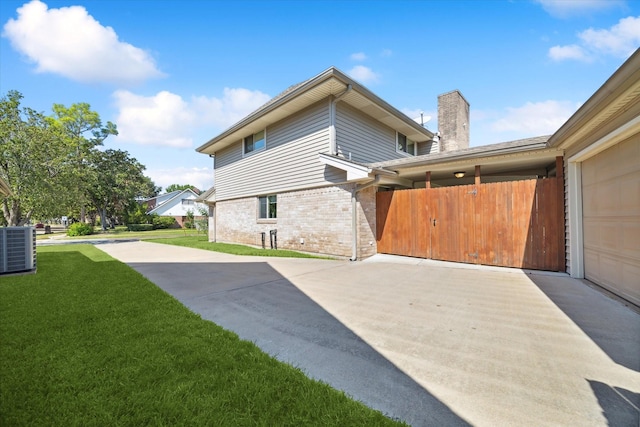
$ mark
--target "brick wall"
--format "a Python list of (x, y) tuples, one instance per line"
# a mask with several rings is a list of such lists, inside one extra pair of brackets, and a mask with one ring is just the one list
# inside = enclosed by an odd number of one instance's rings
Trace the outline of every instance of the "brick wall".
[(358, 259), (364, 259), (377, 253), (376, 242), (376, 187), (370, 187), (359, 192), (357, 197), (358, 203)]
[[(230, 242), (261, 246), (261, 232), (266, 232), (266, 246), (269, 247), (269, 230), (277, 229), (278, 248), (295, 250), (344, 257), (351, 257), (352, 253), (351, 191), (354, 183), (306, 190), (281, 193), (277, 195), (277, 221), (257, 220), (257, 198), (253, 197), (227, 201), (217, 201), (216, 206), (216, 240), (220, 242)], [(358, 258), (375, 254), (375, 188), (368, 188), (358, 194), (358, 200), (362, 201), (358, 206), (358, 233), (359, 245)]]
[(440, 152), (460, 150), (469, 147), (469, 104), (459, 91), (455, 90), (438, 96), (438, 129), (440, 133)]

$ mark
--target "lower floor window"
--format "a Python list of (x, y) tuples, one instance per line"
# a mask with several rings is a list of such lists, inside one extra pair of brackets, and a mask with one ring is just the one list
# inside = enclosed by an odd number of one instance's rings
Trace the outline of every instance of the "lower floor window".
[(259, 219), (273, 219), (277, 218), (277, 195), (269, 195), (267, 196), (259, 196)]

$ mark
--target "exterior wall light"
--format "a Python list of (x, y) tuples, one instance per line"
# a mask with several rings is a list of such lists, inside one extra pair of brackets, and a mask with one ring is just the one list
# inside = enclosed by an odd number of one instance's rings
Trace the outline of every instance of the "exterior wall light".
[(456, 178), (460, 178), (464, 177), (465, 173), (464, 171), (458, 171), (453, 173)]

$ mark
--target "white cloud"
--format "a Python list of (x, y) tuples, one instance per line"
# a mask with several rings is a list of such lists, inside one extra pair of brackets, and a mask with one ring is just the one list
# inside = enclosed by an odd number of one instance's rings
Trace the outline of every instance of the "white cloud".
[(554, 60), (558, 61), (570, 59), (582, 61), (587, 62), (591, 61), (591, 58), (587, 52), (583, 48), (579, 46), (574, 44), (575, 45), (558, 46), (554, 46), (549, 49), (549, 57)]
[(557, 18), (567, 18), (572, 16), (589, 14), (613, 8), (623, 7), (627, 3), (623, 0), (535, 0), (535, 2), (541, 4), (544, 10), (551, 15)]
[(222, 98), (208, 98), (204, 96), (199, 96), (192, 99), (191, 106), (199, 119), (199, 123), (203, 124), (212, 125), (218, 128), (226, 128), (234, 124), (270, 100), (270, 96), (259, 91), (253, 91), (242, 88), (224, 88)]
[(357, 65), (351, 69), (348, 73), (351, 77), (363, 83), (376, 83), (380, 80), (380, 75), (374, 72), (370, 68), (361, 65)]
[(36, 64), (36, 71), (40, 73), (50, 72), (83, 82), (108, 82), (122, 84), (128, 84), (163, 75), (157, 68), (153, 59), (149, 53), (128, 43), (120, 41), (113, 28), (103, 26), (90, 15), (84, 7), (80, 6), (63, 7), (58, 9), (48, 9), (46, 4), (38, 0), (33, 0), (17, 9), (18, 19), (10, 19), (4, 26), (3, 36), (8, 38), (15, 49)]
[(164, 189), (172, 184), (190, 184), (202, 191), (208, 190), (213, 184), (213, 169), (205, 167), (178, 167), (176, 168), (167, 168), (149, 169), (144, 172), (153, 181), (155, 185), (160, 186)]
[(392, 56), (392, 51), (389, 49), (383, 49), (381, 53), (381, 56), (384, 57), (388, 57)]
[(557, 61), (569, 59), (578, 60), (588, 62), (601, 55), (607, 55), (622, 58), (626, 58), (632, 54), (640, 44), (640, 17), (628, 17), (622, 19), (615, 25), (608, 29), (596, 29), (590, 28), (578, 34), (581, 44), (576, 44), (561, 46), (555, 46), (550, 49), (548, 54), (550, 58)]
[(625, 58), (631, 55), (640, 45), (640, 16), (638, 17), (629, 17), (621, 19), (618, 24), (615, 25), (608, 30), (604, 29), (588, 29), (579, 34), (579, 38), (581, 39), (585, 46), (595, 52), (612, 55), (618, 57)]
[(508, 108), (505, 115), (492, 123), (491, 129), (496, 132), (519, 132), (526, 136), (535, 136), (551, 134), (558, 130), (576, 110), (579, 105), (566, 101), (562, 101), (549, 100), (540, 102), (528, 102), (524, 105), (520, 107)]
[(204, 96), (193, 97), (190, 101), (186, 101), (180, 96), (167, 91), (162, 91), (153, 96), (146, 97), (123, 90), (116, 91), (113, 95), (119, 112), (115, 121), (119, 132), (117, 141), (147, 145), (178, 147), (192, 147), (194, 133), (200, 128), (215, 128), (211, 132), (219, 131), (235, 123), (269, 100), (269, 96), (259, 91), (252, 91), (241, 88), (233, 89), (225, 88), (222, 98), (208, 98)]
[(192, 147), (192, 141), (189, 131), (196, 119), (188, 104), (178, 95), (165, 91), (160, 92), (154, 96), (150, 97), (140, 96), (124, 90), (118, 90), (114, 94), (119, 113), (116, 119), (119, 133), (117, 140), (132, 142), (144, 145), (155, 145), (177, 147)]
[(365, 53), (361, 52), (357, 52), (350, 55), (350, 59), (354, 61), (363, 61), (367, 59), (367, 57)]

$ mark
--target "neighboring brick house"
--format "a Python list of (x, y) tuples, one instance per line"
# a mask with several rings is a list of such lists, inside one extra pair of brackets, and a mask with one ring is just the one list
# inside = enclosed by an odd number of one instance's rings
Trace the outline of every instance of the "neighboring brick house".
[(194, 218), (199, 219), (204, 218), (199, 214), (202, 209), (207, 210), (207, 205), (197, 201), (198, 195), (191, 189), (179, 190), (164, 194), (145, 200), (147, 204), (147, 214), (156, 214), (160, 216), (167, 216), (176, 218), (177, 226), (182, 227), (187, 218), (189, 210), (194, 214)]
[(215, 156), (215, 192), (204, 198), (212, 207), (213, 224), (210, 228), (210, 240), (260, 245), (262, 232), (269, 238), (270, 230), (277, 230), (278, 247), (361, 259), (375, 253), (375, 189), (371, 184), (408, 185), (392, 171), (367, 167), (366, 163), (402, 158), (434, 152), (439, 148), (436, 135), (378, 97), (342, 72), (332, 67), (320, 74), (287, 90), (224, 132), (197, 149), (201, 153)]

